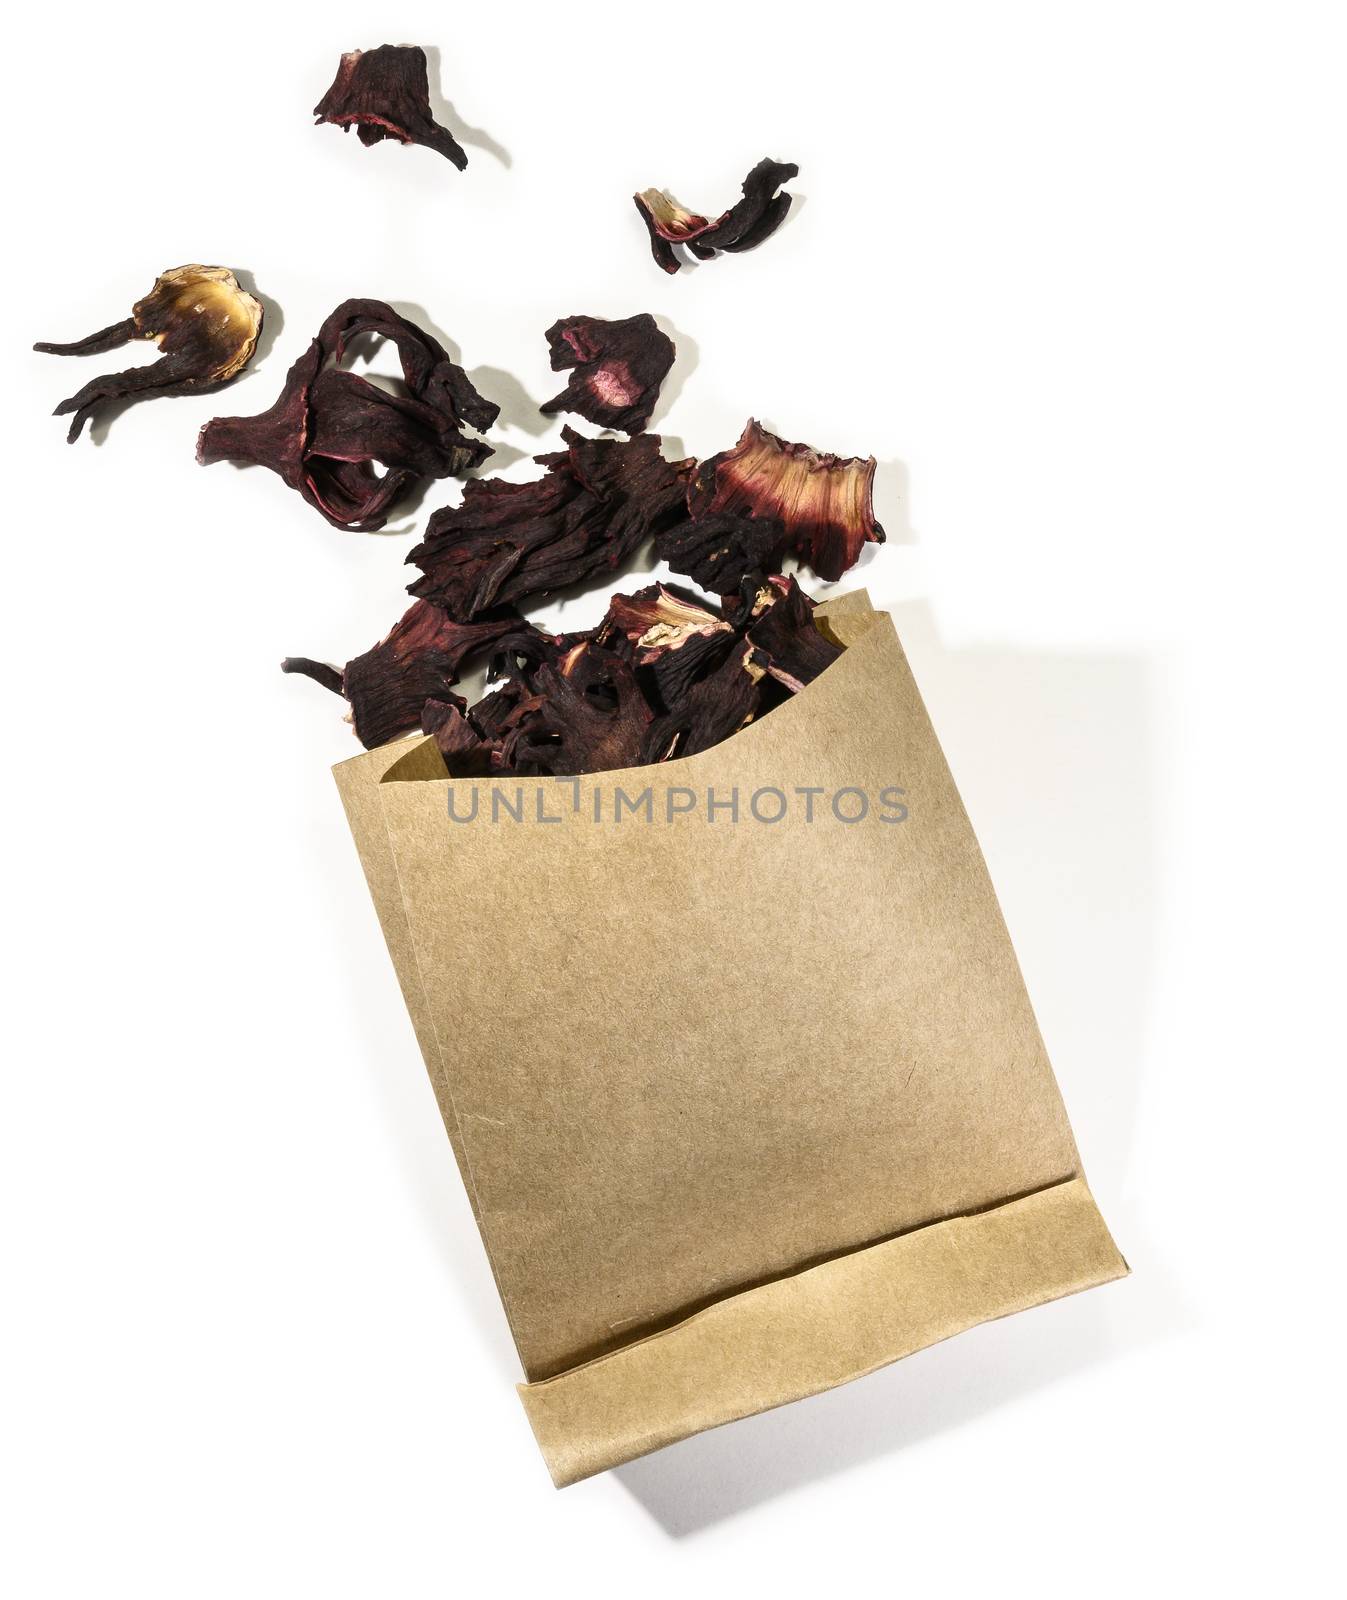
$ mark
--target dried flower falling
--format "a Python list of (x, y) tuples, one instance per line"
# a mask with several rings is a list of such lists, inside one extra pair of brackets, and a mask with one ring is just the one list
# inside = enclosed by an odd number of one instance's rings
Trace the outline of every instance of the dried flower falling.
[(810, 565), (822, 577), (833, 582), (855, 563), (865, 542), (884, 542), (884, 532), (874, 517), (872, 499), (875, 458), (843, 458), (799, 444), (785, 442), (750, 419), (736, 447), (700, 464), (688, 501), (695, 519), (729, 513), (780, 520), (784, 531), (784, 550)]
[(367, 748), (374, 748), (420, 727), (424, 704), (435, 698), (460, 706), (464, 703), (450, 692), (467, 657), (484, 653), (524, 626), (521, 617), (509, 610), (472, 624), (456, 623), (439, 607), (420, 600), (412, 605), (387, 636), (370, 650), (348, 662), (343, 671), (302, 657), (287, 658), (282, 664), (283, 672), (303, 674), (348, 699), (355, 734)]
[(755, 247), (776, 231), (790, 210), (791, 195), (778, 192), (782, 184), (798, 176), (799, 166), (766, 158), (754, 167), (743, 182), (741, 200), (714, 220), (684, 209), (656, 187), (638, 193), (632, 198), (648, 230), (654, 259), (667, 273), (676, 273), (682, 264), (673, 245), (684, 244), (697, 257), (706, 261), (720, 251), (740, 252)]
[[(392, 506), (421, 479), (463, 473), (491, 455), (490, 446), (462, 434), (462, 422), (482, 431), (494, 424), (500, 408), (478, 394), (464, 372), (433, 337), (380, 301), (353, 300), (343, 303), (327, 319), (307, 352), (292, 366), (276, 404), (256, 417), (215, 418), (201, 430), (197, 458), (204, 464), (227, 460), (268, 466), (336, 526), (366, 531), (381, 528)], [(391, 341), (398, 348), (407, 394), (396, 396), (340, 366), (354, 340), (367, 333)]]
[(192, 264), (161, 274), (150, 293), (134, 305), (131, 317), (70, 344), (39, 342), (34, 350), (61, 355), (101, 354), (137, 339), (154, 339), (160, 347), (160, 358), (150, 365), (97, 377), (57, 407), (54, 415), (74, 413), (67, 437), (73, 443), (101, 404), (125, 399), (136, 400), (154, 395), (208, 392), (232, 381), (252, 357), (263, 322), (263, 308), (256, 298), (241, 288), (233, 272), (226, 268)]
[(792, 693), (798, 692), (814, 679), (842, 653), (840, 648), (825, 637), (814, 624), (812, 616), (813, 606), (792, 576), (783, 588), (768, 586), (753, 609), (753, 618), (746, 634), (748, 641), (760, 652), (766, 671)]
[(731, 512), (720, 512), (682, 522), (656, 536), (656, 556), (667, 563), (672, 571), (689, 577), (707, 591), (723, 595), (735, 593), (746, 579), (763, 577), (779, 566), (785, 543), (784, 527), (778, 519)]
[[(443, 609), (422, 599), (413, 605), (387, 638), (343, 670), (303, 658), (286, 659), (282, 670), (306, 675), (349, 700), (355, 733), (369, 749), (418, 727), (434, 738), (452, 777), (502, 774), (570, 776), (690, 756), (717, 744), (805, 687), (841, 653), (813, 624), (813, 604), (793, 579), (777, 576), (746, 585), (717, 608), (661, 583), (612, 597), (605, 619), (593, 630), (559, 637), (544, 633), (506, 607), (475, 622), (454, 622)], [(471, 708), (452, 689), (463, 663), (471, 656), (490, 656), (490, 674), (504, 679)]]
[(617, 322), (577, 315), (557, 321), (547, 331), (553, 371), (575, 369), (566, 389), (540, 408), (545, 415), (568, 410), (601, 427), (634, 434), (644, 429), (658, 399), (660, 387), (675, 360), (675, 347), (649, 314), (640, 314)]
[(586, 439), (566, 429), (567, 451), (535, 458), (548, 470), (543, 477), (522, 484), (495, 479), (469, 482), (460, 505), (439, 510), (431, 517), (425, 539), (406, 558), (423, 572), (409, 592), (442, 605), (452, 615), (467, 621), (498, 602), (516, 603), (569, 586), (620, 566), (646, 538), (685, 516), (685, 483), (693, 462), (669, 463), (661, 453), (659, 436), (643, 434), (628, 441)]
[[(736, 448), (702, 462), (667, 462), (656, 434), (620, 440), (586, 438), (566, 429), (566, 451), (536, 458), (546, 473), (530, 482), (476, 481), (467, 484), (462, 503), (434, 514), (425, 539), (407, 559), (423, 573), (410, 589), (418, 601), (387, 640), (341, 672), (300, 658), (284, 664), (347, 696), (358, 735), (370, 746), (417, 725), (434, 738), (452, 777), (497, 774), (570, 776), (689, 756), (708, 749), (808, 686), (841, 652), (813, 623), (814, 604), (794, 579), (773, 570), (792, 552), (832, 579), (852, 564), (866, 541), (883, 539), (870, 504), (875, 460), (844, 459), (780, 440), (751, 421)], [(520, 618), (511, 605), (617, 568), (653, 534), (656, 552), (722, 595), (718, 605), (664, 583), (612, 596), (603, 620), (591, 630), (554, 637)], [(471, 708), (450, 690), (465, 656), (486, 653), (498, 686)]]
[(425, 146), (439, 152), (461, 170), (467, 166), (467, 154), (449, 132), (431, 117), (426, 53), (419, 47), (384, 45), (369, 51), (353, 51), (343, 54), (335, 80), (313, 111), (318, 124), (331, 123), (348, 131), (354, 125), (360, 142), (368, 147), (384, 139)]

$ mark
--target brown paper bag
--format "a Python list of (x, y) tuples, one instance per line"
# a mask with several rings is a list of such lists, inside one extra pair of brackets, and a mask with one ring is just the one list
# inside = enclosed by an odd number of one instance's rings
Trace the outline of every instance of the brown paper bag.
[(705, 1429), (835, 1386), (978, 1323), (1116, 1278), (1128, 1271), (1093, 1202), (982, 857), (889, 618), (855, 595), (818, 611), (846, 653), (800, 694), (716, 749), (666, 765), (576, 779), (449, 779), (432, 740), (408, 740), (358, 757), (334, 769), (352, 830), (528, 1380), (519, 1392), (556, 1484), (564, 1485)]

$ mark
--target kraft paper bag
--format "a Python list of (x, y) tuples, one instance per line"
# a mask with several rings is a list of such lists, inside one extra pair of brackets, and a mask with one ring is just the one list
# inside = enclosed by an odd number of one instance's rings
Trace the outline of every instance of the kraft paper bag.
[(554, 1481), (561, 1486), (720, 1424), (835, 1386), (969, 1327), (1126, 1274), (1088, 1186), (984, 862), (892, 625), (861, 594), (819, 608), (818, 622), (846, 651), (804, 691), (713, 750), (668, 764), (576, 779), (449, 779), (433, 740), (403, 740), (334, 769), (373, 897), (523, 1364), (522, 1400)]

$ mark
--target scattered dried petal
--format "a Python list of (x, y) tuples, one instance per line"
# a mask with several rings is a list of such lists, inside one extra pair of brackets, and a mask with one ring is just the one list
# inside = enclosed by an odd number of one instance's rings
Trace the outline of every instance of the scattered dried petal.
[(547, 330), (553, 371), (575, 369), (566, 389), (539, 408), (547, 415), (563, 410), (573, 412), (600, 427), (636, 434), (645, 427), (657, 401), (661, 384), (674, 363), (675, 347), (649, 314), (641, 314), (617, 322), (577, 315), (560, 320)]
[(723, 595), (735, 593), (746, 579), (760, 580), (762, 575), (779, 564), (784, 546), (784, 528), (779, 519), (732, 512), (723, 512), (685, 521), (661, 533), (656, 540), (656, 555), (674, 571), (692, 578), (703, 590)]
[(691, 685), (680, 701), (651, 727), (642, 750), (642, 761), (659, 762), (694, 755), (731, 737), (756, 716), (762, 703), (760, 686), (764, 673), (751, 643), (741, 640), (714, 671)]
[[(741, 584), (738, 594), (724, 597), (721, 602), (723, 611), (737, 628), (744, 629), (789, 591), (793, 580), (781, 574), (773, 574), (764, 579), (757, 575), (749, 575)], [(815, 603), (801, 591), (804, 603), (813, 611)]]
[(588, 640), (576, 645), (561, 666), (545, 665), (538, 673), (539, 697), (515, 749), (516, 770), (523, 774), (565, 776), (630, 767), (639, 764), (653, 713), (642, 695), (631, 667), (617, 655)]
[(368, 750), (419, 728), (425, 702), (434, 699), (456, 701), (459, 697), (448, 694), (464, 661), (472, 654), (485, 652), (521, 627), (521, 619), (512, 611), (472, 623), (455, 622), (438, 606), (417, 600), (383, 640), (368, 651), (350, 661), (339, 675), (334, 668), (302, 658), (286, 658), (281, 670), (302, 673), (346, 696), (355, 733)]
[(343, 53), (334, 83), (313, 110), (318, 124), (331, 123), (348, 131), (354, 125), (361, 143), (368, 147), (387, 137), (406, 144), (421, 144), (439, 152), (461, 170), (467, 166), (467, 154), (448, 131), (432, 119), (426, 54), (420, 47), (384, 45), (372, 50)]
[(734, 629), (722, 616), (658, 583), (629, 595), (615, 594), (596, 636), (603, 643), (609, 638), (623, 638), (629, 645), (635, 666), (652, 670), (661, 706), (668, 709), (679, 702), (695, 680), (722, 657), (734, 641)]
[(672, 245), (683, 243), (700, 259), (709, 259), (721, 250), (740, 251), (752, 248), (770, 236), (783, 222), (791, 204), (791, 195), (777, 192), (782, 184), (798, 176), (798, 165), (766, 159), (757, 164), (742, 183), (742, 199), (713, 221), (678, 205), (660, 190), (652, 188), (635, 194), (634, 201), (649, 233), (654, 258), (664, 271), (675, 274), (682, 265)]
[(883, 542), (884, 532), (874, 517), (872, 499), (875, 458), (843, 458), (784, 441), (750, 420), (735, 448), (701, 463), (688, 499), (695, 519), (728, 512), (779, 519), (784, 529), (785, 548), (810, 565), (822, 577), (833, 582), (855, 563), (865, 542)]
[(448, 699), (434, 699), (426, 701), (421, 714), (421, 730), (434, 738), (451, 777), (486, 776), (492, 769), (493, 744), (481, 736), (465, 715), (466, 705), (460, 697), (454, 696)]
[(54, 415), (74, 413), (67, 438), (74, 443), (97, 408), (105, 402), (156, 395), (209, 392), (224, 386), (240, 373), (253, 354), (263, 321), (263, 308), (227, 268), (188, 264), (162, 274), (149, 294), (135, 304), (131, 317), (71, 344), (39, 342), (34, 350), (61, 355), (101, 354), (136, 339), (154, 339), (162, 352), (151, 365), (97, 377), (57, 407)]
[(638, 652), (655, 653), (684, 646), (691, 637), (729, 631), (729, 624), (710, 610), (662, 584), (654, 584), (629, 595), (615, 594), (610, 601), (606, 624), (622, 633), (637, 646)]
[[(421, 479), (461, 473), (478, 465), (492, 453), (488, 444), (463, 435), (462, 421), (482, 431), (493, 424), (500, 408), (482, 397), (436, 339), (380, 301), (350, 300), (335, 308), (308, 349), (290, 369), (280, 397), (269, 410), (253, 417), (215, 418), (201, 429), (197, 459), (207, 465), (224, 459), (269, 467), (336, 526), (364, 531), (381, 528), (394, 504)], [(397, 347), (407, 392), (397, 396), (340, 366), (354, 340), (367, 333), (392, 341)]]
[(531, 622), (521, 621), (517, 628), (494, 643), (488, 666), (488, 676), (493, 679), (503, 677), (527, 686), (540, 665), (558, 661), (577, 636), (555, 635), (544, 632)]
[(843, 652), (822, 634), (813, 621), (813, 605), (792, 577), (785, 592), (768, 604), (746, 633), (747, 640), (761, 652), (767, 672), (791, 692), (797, 692), (814, 679)]
[(519, 743), (526, 738), (532, 718), (542, 708), (542, 699), (515, 681), (491, 692), (469, 710), (468, 716), (473, 726), (490, 748), (490, 764), (492, 772), (511, 773), (516, 770), (516, 760)]
[(467, 621), (498, 602), (518, 603), (617, 568), (646, 538), (680, 516), (689, 464), (665, 461), (657, 435), (641, 435), (628, 441), (584, 439), (566, 430), (567, 451), (535, 458), (548, 469), (543, 477), (521, 484), (495, 479), (469, 482), (459, 506), (443, 508), (431, 517), (425, 539), (406, 558), (424, 574), (408, 590)]

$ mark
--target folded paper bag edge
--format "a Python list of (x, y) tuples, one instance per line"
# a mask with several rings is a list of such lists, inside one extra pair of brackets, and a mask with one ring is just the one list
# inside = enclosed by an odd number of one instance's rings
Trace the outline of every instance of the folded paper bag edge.
[(1129, 1272), (1083, 1179), (1077, 1176), (991, 1209), (928, 1225), (722, 1300), (670, 1328), (550, 1379), (517, 1388), (556, 1487), (563, 1487), (702, 1432), (842, 1385), (975, 1326), (1123, 1277)]

